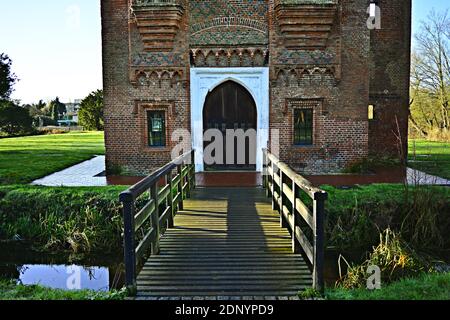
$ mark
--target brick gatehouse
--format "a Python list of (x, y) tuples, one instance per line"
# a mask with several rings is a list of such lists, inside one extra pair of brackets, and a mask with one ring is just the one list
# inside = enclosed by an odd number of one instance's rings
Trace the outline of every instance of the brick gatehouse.
[[(199, 172), (205, 169), (202, 156), (204, 146), (203, 133), (206, 128), (224, 129), (239, 128), (256, 130), (256, 170), (261, 170), (261, 150), (273, 142), (273, 134), (278, 128), (279, 157), (299, 171), (307, 173), (323, 173), (336, 172), (371, 155), (380, 156), (391, 155), (404, 157), (407, 144), (411, 21), (411, 0), (205, 0), (102, 0), (102, 24), (107, 166), (110, 171), (119, 168), (129, 173), (147, 173), (171, 160), (171, 150), (178, 143), (170, 138), (176, 129), (184, 128), (192, 133), (192, 144), (196, 149), (196, 167)], [(381, 29), (368, 28), (367, 22), (372, 1), (381, 9)]]

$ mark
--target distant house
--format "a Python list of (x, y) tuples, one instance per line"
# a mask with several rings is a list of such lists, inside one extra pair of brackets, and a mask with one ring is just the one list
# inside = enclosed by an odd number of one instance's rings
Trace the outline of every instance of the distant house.
[(79, 120), (78, 113), (80, 109), (81, 101), (83, 100), (79, 99), (76, 99), (71, 102), (65, 103), (66, 109), (66, 113), (65, 113), (63, 118), (57, 121), (60, 126), (62, 126), (77, 125)]

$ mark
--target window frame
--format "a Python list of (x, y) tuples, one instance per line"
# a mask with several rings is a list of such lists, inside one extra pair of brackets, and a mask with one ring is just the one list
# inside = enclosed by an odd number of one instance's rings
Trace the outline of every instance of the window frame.
[[(170, 100), (154, 101), (156, 100), (134, 100), (134, 107), (132, 113), (133, 117), (138, 120), (139, 125), (139, 149), (141, 153), (170, 152), (172, 145), (170, 137), (173, 126), (173, 117), (176, 115), (175, 110), (175, 105), (174, 101)], [(148, 115), (147, 111), (157, 111), (165, 113), (165, 132), (166, 142), (164, 147), (153, 147), (149, 145)]]
[(372, 121), (375, 120), (375, 105), (373, 104), (369, 104), (368, 106), (367, 113), (368, 121)]
[[(292, 114), (293, 127), (292, 136), (292, 145), (295, 147), (307, 147), (314, 146), (315, 138), (314, 136), (315, 132), (315, 109), (311, 106), (294, 106)], [(306, 111), (310, 112), (310, 126), (307, 125), (302, 128), (297, 128), (296, 123), (296, 119), (297, 113), (301, 112)], [(296, 142), (297, 134), (298, 130), (300, 130), (299, 138), (301, 142)], [(306, 139), (302, 140), (302, 138), (308, 138), (308, 130), (310, 133), (310, 140), (306, 142)], [(303, 128), (304, 134), (302, 137), (301, 132)]]
[[(159, 149), (168, 147), (167, 146), (167, 111), (162, 109), (147, 109), (145, 110), (146, 114), (146, 123), (147, 139), (146, 143), (149, 148), (159, 148)], [(160, 144), (152, 144), (152, 133), (155, 132), (151, 130), (152, 122), (153, 117), (151, 115), (153, 114), (158, 114), (162, 115), (161, 119), (163, 120), (162, 127), (160, 134), (159, 140)]]

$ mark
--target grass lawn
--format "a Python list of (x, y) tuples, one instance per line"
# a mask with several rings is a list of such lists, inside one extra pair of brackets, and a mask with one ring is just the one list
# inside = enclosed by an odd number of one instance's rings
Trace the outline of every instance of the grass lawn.
[(408, 166), (428, 173), (434, 175), (449, 179), (450, 179), (450, 142), (434, 142), (423, 140), (409, 140), (409, 161)]
[(36, 179), (40, 178), (52, 173), (89, 159), (96, 155), (105, 154), (103, 132), (87, 132), (85, 133), (77, 132), (64, 134), (25, 137), (0, 139), (0, 184), (20, 184), (29, 183)]
[(121, 208), (118, 196), (126, 187), (121, 186), (68, 188), (64, 187), (48, 187), (24, 185), (11, 185), (9, 186), (0, 186), (0, 240), (10, 240), (18, 236), (22, 239), (30, 242), (36, 248), (52, 252), (56, 252), (68, 250), (78, 253), (101, 252), (116, 252), (122, 249), (122, 227)]
[(450, 273), (444, 273), (442, 274), (424, 274), (416, 278), (403, 279), (383, 287), (380, 290), (370, 291), (364, 288), (347, 290), (348, 289), (328, 289), (326, 292), (326, 298), (332, 300), (448, 300), (450, 297)]
[(14, 281), (4, 280), (0, 280), (0, 300), (123, 300), (126, 296), (125, 291), (98, 292), (89, 290), (71, 291), (55, 289), (51, 289), (36, 285), (29, 286), (21, 285), (17, 285)]
[[(351, 189), (345, 190), (328, 186), (321, 186), (329, 195), (326, 207), (326, 218), (325, 222), (327, 245), (351, 252), (369, 249), (374, 245), (378, 244), (380, 232), (389, 227), (398, 232), (403, 228), (403, 232), (410, 231), (405, 235), (405, 240), (417, 242), (418, 238), (411, 239), (413, 234), (421, 234), (419, 238), (424, 240), (421, 246), (439, 247), (443, 244), (432, 237), (443, 236), (443, 240), (450, 239), (446, 236), (450, 220), (450, 216), (446, 213), (450, 208), (450, 188), (437, 186), (430, 186), (410, 187), (406, 189), (404, 185), (396, 184), (375, 184), (364, 186), (355, 186)], [(425, 232), (429, 230), (430, 224), (432, 224), (434, 232), (424, 236)]]

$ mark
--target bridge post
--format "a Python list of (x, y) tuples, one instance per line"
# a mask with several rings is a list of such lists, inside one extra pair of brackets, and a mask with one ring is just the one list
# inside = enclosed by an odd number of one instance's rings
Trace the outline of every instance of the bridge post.
[(266, 187), (265, 185), (266, 191), (266, 196), (269, 197), (271, 196), (271, 188), (269, 188), (269, 184), (270, 180), (273, 180), (271, 174), (269, 178), (269, 163), (271, 163), (269, 157), (267, 149), (265, 152), (266, 158), (265, 175), (266, 173)]
[(173, 197), (173, 177), (172, 170), (170, 170), (167, 175), (167, 178), (170, 190), (168, 197), (168, 204), (170, 207), (170, 215), (168, 221), (168, 228), (173, 228), (174, 226), (174, 217), (176, 212), (174, 208)]
[[(263, 151), (263, 163), (262, 178), (263, 188), (267, 189), (268, 186), (267, 181), (267, 156), (265, 148)], [(267, 193), (267, 190), (266, 191)]]
[[(284, 199), (285, 197), (283, 185), (283, 176), (284, 174), (282, 169), (280, 167), (279, 170), (279, 179), (280, 177), (279, 186), (280, 195), (279, 198), (279, 203), (280, 221), (280, 226), (283, 228), (288, 228), (288, 223), (284, 215), (283, 208)], [(295, 229), (293, 232), (295, 233)]]
[(155, 209), (151, 216), (151, 224), (155, 231), (155, 240), (151, 245), (151, 251), (152, 255), (158, 255), (160, 252), (160, 247), (159, 243), (160, 235), (159, 212), (158, 197), (158, 182), (155, 182), (150, 191), (151, 197), (155, 203)]
[(186, 198), (190, 198), (191, 196), (192, 181), (191, 178), (191, 168), (189, 164), (184, 164), (187, 170), (186, 171), (186, 177), (187, 187), (186, 194)]
[(192, 186), (191, 184), (192, 189), (195, 189), (196, 187), (196, 180), (195, 163), (195, 153), (193, 150), (191, 153), (191, 169)]
[(328, 196), (326, 192), (314, 192), (314, 208), (313, 212), (314, 218), (314, 250), (313, 273), (313, 287), (320, 292), (324, 292), (324, 277), (323, 273), (324, 265), (324, 230), (325, 208), (325, 202)]
[(272, 185), (271, 190), (272, 206), (272, 210), (276, 210), (275, 193), (275, 165), (273, 160), (271, 161), (272, 175)]
[(292, 191), (293, 195), (291, 200), (292, 206), (292, 223), (293, 227), (292, 234), (292, 249), (293, 253), (300, 253), (300, 244), (297, 239), (295, 233), (296, 227), (300, 225), (300, 217), (298, 213), (295, 211), (297, 210), (296, 201), (297, 185), (296, 187), (295, 179), (292, 179)]
[(120, 195), (120, 200), (123, 205), (124, 233), (124, 249), (125, 271), (125, 284), (128, 291), (130, 295), (135, 295), (137, 290), (136, 279), (136, 267), (135, 244), (135, 229), (134, 216), (135, 212), (134, 207), (134, 202), (133, 195), (129, 192), (125, 192)]
[(178, 207), (179, 210), (183, 210), (184, 208), (183, 202), (184, 202), (183, 182), (183, 180), (182, 166), (178, 164), (177, 168), (177, 173), (178, 173), (180, 178), (179, 180), (178, 187), (178, 191), (180, 195), (180, 197)]

